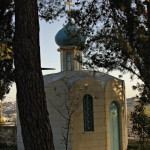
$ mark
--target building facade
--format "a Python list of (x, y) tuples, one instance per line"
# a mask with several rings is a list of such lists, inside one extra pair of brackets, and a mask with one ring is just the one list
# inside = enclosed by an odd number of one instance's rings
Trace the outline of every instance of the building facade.
[[(71, 36), (71, 32), (78, 31), (71, 25), (68, 24), (58, 32), (55, 39), (59, 47), (58, 51), (60, 52), (61, 62), (61, 72), (54, 74), (45, 75), (44, 80), (47, 103), (47, 107), (50, 117), (50, 121), (52, 128), (55, 150), (64, 150), (62, 149), (71, 150), (127, 150), (127, 122), (126, 107), (125, 92), (124, 81), (121, 80), (107, 74), (99, 72), (94, 72), (86, 70), (82, 70), (82, 65), (80, 61), (82, 57), (82, 52), (80, 46), (84, 43), (84, 39), (81, 35)], [(18, 150), (23, 150), (23, 143), (21, 139), (21, 135), (19, 123), (19, 118), (18, 120)]]

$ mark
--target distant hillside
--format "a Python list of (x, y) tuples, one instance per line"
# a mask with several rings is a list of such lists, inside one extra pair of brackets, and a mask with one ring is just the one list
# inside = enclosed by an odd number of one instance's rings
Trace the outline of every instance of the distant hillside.
[(16, 102), (4, 102), (3, 105), (3, 118), (6, 122), (6, 125), (15, 125), (17, 120), (16, 106)]

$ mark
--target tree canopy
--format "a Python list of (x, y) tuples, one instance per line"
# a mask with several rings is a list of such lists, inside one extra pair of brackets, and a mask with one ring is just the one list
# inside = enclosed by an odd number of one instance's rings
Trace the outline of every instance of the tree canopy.
[(12, 46), (12, 42), (14, 30), (13, 22), (14, 8), (14, 1), (12, 0), (4, 0), (6, 1), (0, 0), (0, 32), (1, 30), (0, 39), (0, 44), (5, 43), (7, 43), (7, 46)]
[[(80, 32), (85, 36), (87, 40), (85, 45), (84, 52), (85, 59), (83, 63), (86, 66), (94, 68), (104, 68), (108, 70), (108, 71), (117, 70), (121, 71), (122, 73), (129, 72), (131, 73), (131, 79), (135, 74), (144, 84), (137, 84), (133, 89), (138, 89), (141, 93), (141, 99), (146, 102), (146, 101), (150, 101), (150, 64), (149, 66), (150, 58), (150, 0), (121, 0), (123, 1), (115, 0), (84, 0), (82, 1), (76, 0), (76, 8), (72, 10), (70, 14), (73, 23), (80, 28)], [(57, 19), (59, 13), (61, 17), (65, 14), (65, 10), (64, 1), (56, 0), (58, 1), (45, 1), (45, 5), (43, 2), (41, 5), (41, 17), (50, 22), (52, 18)], [(54, 13), (54, 17), (50, 16)], [(47, 13), (50, 11), (51, 13)]]
[(0, 32), (1, 30), (0, 39), (0, 100), (3, 100), (5, 95), (5, 94), (9, 93), (10, 87), (11, 83), (12, 85), (13, 77), (13, 54), (12, 50), (13, 44), (13, 36), (14, 30), (13, 21), (12, 17), (13, 19), (14, 8), (14, 4), (12, 0), (4, 0), (6, 1), (0, 0)]
[(121, 0), (123, 1), (115, 0), (95, 0), (85, 1), (85, 0), (81, 2), (79, 0), (75, 5), (81, 5), (80, 9), (72, 11), (71, 15), (74, 20), (75, 24), (81, 27), (81, 30), (87, 38), (87, 42), (85, 46), (85, 50), (84, 53), (87, 59), (86, 60), (85, 65), (101, 68), (105, 68), (109, 71), (114, 70), (119, 70), (124, 73), (126, 71), (132, 73), (132, 75), (136, 75), (145, 84), (135, 86), (134, 88), (137, 88), (142, 91), (141, 94), (143, 101), (150, 101), (150, 55), (150, 1), (146, 0)]
[(147, 145), (147, 142), (150, 138), (150, 115), (149, 117), (148, 112), (144, 111), (147, 109), (148, 110), (144, 103), (140, 101), (139, 101), (137, 105), (136, 104), (134, 112), (131, 112), (131, 120), (133, 125), (132, 127), (132, 131), (135, 132), (136, 136), (137, 134), (139, 138), (138, 140), (140, 144), (140, 150), (145, 150)]

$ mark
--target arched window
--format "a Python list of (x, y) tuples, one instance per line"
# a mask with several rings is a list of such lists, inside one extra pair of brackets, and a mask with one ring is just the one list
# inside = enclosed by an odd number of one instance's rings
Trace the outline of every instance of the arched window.
[(66, 54), (66, 71), (71, 71), (72, 70), (71, 63), (71, 54), (72, 53), (68, 52)]
[(83, 97), (83, 109), (84, 113), (83, 111), (84, 115), (84, 131), (94, 131), (94, 125), (93, 110), (93, 100), (91, 95), (87, 94)]

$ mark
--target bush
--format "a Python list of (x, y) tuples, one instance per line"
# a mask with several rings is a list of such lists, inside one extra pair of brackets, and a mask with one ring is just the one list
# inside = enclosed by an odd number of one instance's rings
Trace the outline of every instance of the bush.
[(128, 145), (128, 149), (138, 149), (139, 148), (139, 144), (134, 142), (129, 142)]
[(0, 145), (0, 150), (17, 150), (17, 146), (10, 146), (4, 145)]
[[(140, 143), (134, 139), (133, 140), (129, 140), (128, 143), (128, 150), (132, 149), (131, 150), (133, 149), (134, 150), (140, 150)], [(145, 143), (145, 147), (144, 150), (150, 150), (150, 141), (148, 141)]]

